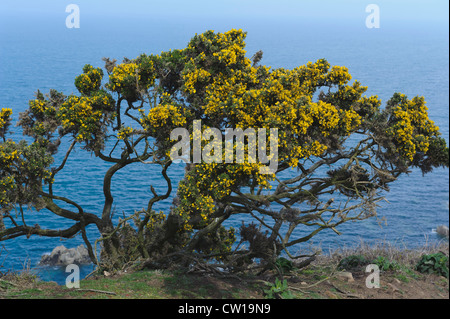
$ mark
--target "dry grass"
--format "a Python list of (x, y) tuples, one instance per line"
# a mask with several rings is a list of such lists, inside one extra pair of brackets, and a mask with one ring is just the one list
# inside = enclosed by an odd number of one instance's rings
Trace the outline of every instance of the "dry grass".
[(441, 252), (448, 256), (449, 254), (449, 243), (447, 239), (436, 243), (427, 243), (423, 246), (419, 247), (409, 248), (403, 243), (391, 243), (387, 241), (381, 241), (373, 243), (368, 243), (361, 240), (359, 244), (355, 247), (348, 248), (344, 247), (326, 252), (322, 252), (317, 258), (315, 265), (326, 264), (328, 265), (333, 264), (337, 265), (341, 259), (353, 255), (359, 255), (363, 256), (368, 260), (373, 260), (379, 257), (383, 257), (392, 262), (395, 262), (401, 265), (411, 267), (415, 265), (423, 254), (431, 254)]
[[(307, 267), (284, 274), (294, 298), (309, 299), (347, 299), (351, 298), (374, 299), (448, 299), (448, 278), (433, 274), (422, 274), (415, 271), (415, 266), (422, 255), (440, 252), (449, 255), (449, 245), (448, 240), (408, 249), (405, 245), (395, 244), (384, 241), (369, 243), (361, 241), (356, 247), (349, 248), (345, 247), (322, 253)], [(0, 298), (41, 298), (45, 299), (64, 298), (119, 298), (124, 299), (133, 298), (170, 299), (197, 298), (201, 299), (210, 298), (226, 299), (243, 298), (264, 298), (263, 289), (268, 288), (262, 282), (273, 282), (278, 273), (271, 272), (257, 278), (249, 277), (242, 280), (215, 277), (207, 274), (189, 274), (156, 270), (158, 271), (144, 271), (109, 277), (99, 277), (81, 281), (83, 289), (73, 290), (47, 282), (41, 282), (30, 272), (25, 271), (18, 273), (0, 272)], [(382, 257), (401, 266), (395, 270), (385, 271), (381, 274), (381, 289), (368, 289), (365, 282), (367, 275), (363, 270), (351, 269), (353, 277), (351, 282), (345, 277), (338, 276), (337, 266), (342, 259), (352, 255), (361, 255), (367, 260), (373, 260)], [(110, 290), (111, 294), (99, 293)]]

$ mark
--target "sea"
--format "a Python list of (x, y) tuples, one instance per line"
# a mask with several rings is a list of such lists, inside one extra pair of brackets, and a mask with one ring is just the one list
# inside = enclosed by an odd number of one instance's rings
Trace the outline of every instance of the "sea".
[[(347, 66), (353, 78), (368, 87), (367, 95), (378, 95), (384, 103), (396, 92), (401, 92), (411, 98), (417, 95), (425, 97), (429, 111), (429, 116), (439, 127), (444, 138), (449, 142), (449, 48), (448, 23), (383, 20), (379, 28), (367, 28), (364, 13), (357, 19), (322, 19), (318, 17), (261, 17), (257, 16), (191, 17), (150, 14), (131, 15), (126, 13), (113, 16), (86, 13), (82, 15), (79, 28), (68, 28), (66, 24), (67, 13), (48, 13), (44, 12), (21, 14), (17, 13), (13, 15), (1, 14), (0, 27), (0, 107), (13, 108), (13, 123), (17, 122), (19, 113), (24, 111), (37, 90), (47, 94), (51, 88), (68, 94), (75, 93), (74, 78), (81, 73), (85, 64), (104, 67), (103, 56), (113, 59), (134, 58), (143, 53), (158, 54), (162, 51), (184, 48), (194, 34), (210, 30), (221, 32), (240, 28), (247, 32), (246, 47), (248, 58), (261, 49), (263, 53), (262, 64), (276, 68), (293, 68), (324, 57), (333, 65)], [(356, 246), (362, 242), (368, 243), (385, 242), (402, 247), (411, 248), (437, 243), (442, 240), (435, 232), (436, 226), (449, 224), (449, 169), (439, 168), (424, 176), (416, 169), (401, 177), (392, 186), (377, 211), (379, 217), (340, 225), (341, 236), (331, 231), (323, 231), (299, 249), (319, 246), (323, 251)], [(58, 174), (54, 188), (57, 194), (69, 197), (81, 204), (87, 212), (100, 214), (103, 206), (102, 180), (109, 164), (78, 148), (69, 158), (65, 169)], [(67, 274), (64, 267), (43, 267), (38, 265), (41, 255), (50, 253), (54, 247), (61, 245), (71, 248), (84, 243), (80, 235), (70, 239), (33, 237), (0, 242), (0, 272), (30, 270), (43, 280), (64, 284)], [(166, 185), (160, 174), (159, 168), (151, 165), (135, 165), (119, 171), (113, 179), (114, 212), (117, 217), (127, 216), (145, 207), (150, 197), (150, 184), (160, 193), (166, 192)], [(27, 210), (26, 221), (28, 225), (38, 224), (43, 228), (61, 229), (72, 225), (45, 210)], [(174, 164), (168, 172), (175, 185), (184, 175), (184, 164)], [(157, 206), (156, 210), (169, 211), (176, 186), (171, 197)], [(13, 133), (8, 137), (18, 141), (24, 137), (19, 127), (12, 127)], [(250, 222), (247, 216), (229, 222), (238, 229), (243, 222)], [(94, 270), (92, 264), (81, 267), (81, 275), (85, 276)], [(92, 227), (87, 235), (94, 241), (99, 235)], [(67, 145), (55, 157), (55, 162), (59, 164)]]

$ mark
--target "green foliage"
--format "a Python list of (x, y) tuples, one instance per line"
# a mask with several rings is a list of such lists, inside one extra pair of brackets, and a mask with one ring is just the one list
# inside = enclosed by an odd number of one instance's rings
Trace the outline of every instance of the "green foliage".
[(5, 135), (8, 130), (9, 126), (11, 125), (11, 121), (12, 109), (8, 108), (2, 108), (0, 111), (0, 138), (4, 140), (5, 142)]
[(443, 254), (444, 253), (439, 252), (434, 254), (423, 255), (419, 261), (416, 265), (416, 270), (420, 272), (429, 274), (434, 273), (442, 276), (449, 277), (449, 262), (448, 257)]
[(288, 273), (294, 269), (294, 265), (293, 265), (292, 261), (289, 260), (283, 257), (281, 257), (276, 260), (275, 264), (282, 274)]
[(394, 270), (398, 270), (400, 269), (400, 265), (398, 263), (389, 261), (387, 258), (380, 256), (379, 256), (370, 263), (375, 264), (379, 267), (380, 270), (385, 271)]
[[(235, 270), (245, 269), (257, 259), (269, 266), (288, 247), (307, 241), (324, 228), (334, 230), (344, 222), (362, 220), (376, 215), (376, 205), (390, 184), (412, 167), (420, 167), (425, 174), (438, 166), (448, 167), (449, 150), (436, 125), (429, 119), (424, 97), (409, 98), (397, 92), (382, 109), (378, 96), (362, 96), (369, 89), (354, 80), (345, 66), (332, 66), (324, 58), (289, 70), (259, 65), (263, 52), (258, 52), (252, 60), (246, 57), (245, 31), (233, 29), (224, 33), (209, 31), (194, 36), (185, 48), (150, 55), (142, 54), (135, 59), (124, 58), (122, 64), (104, 57), (106, 73), (100, 68), (86, 64), (74, 83), (79, 93), (67, 95), (52, 89), (46, 96), (38, 90), (28, 109), (20, 113), (18, 124), (25, 135), (33, 139), (32, 144), (5, 140), (13, 109), (3, 107), (0, 112), (0, 212), (13, 221), (10, 229), (0, 232), (0, 240), (33, 235), (71, 238), (79, 233), (85, 234), (88, 225), (95, 225), (102, 234), (105, 260), (111, 260), (111, 267), (120, 269), (131, 259), (143, 258), (153, 267), (161, 267), (161, 260), (166, 259), (169, 264), (188, 264), (170, 257), (196, 254), (203, 259), (219, 259)], [(161, 166), (161, 175), (167, 184), (167, 193), (158, 194), (151, 185), (147, 206), (132, 217), (137, 229), (113, 222), (113, 175), (124, 167), (150, 162)], [(111, 165), (105, 174), (103, 183), (104, 203), (101, 216), (84, 211), (82, 205), (60, 195), (56, 175), (71, 163), (66, 161), (79, 147)], [(213, 141), (199, 140), (204, 152), (214, 144), (214, 161), (194, 160), (192, 165), (187, 165), (183, 180), (176, 186), (166, 172), (172, 161), (173, 133), (176, 128), (189, 133), (188, 141), (194, 143), (194, 135), (209, 128), (218, 128), (221, 132)], [(27, 225), (26, 214), (21, 214), (22, 224), (8, 212), (19, 205), (48, 209), (59, 217), (73, 221), (74, 225), (62, 230)], [(229, 143), (223, 139), (227, 129), (242, 129), (247, 142), (233, 144), (231, 160), (221, 152)], [(269, 138), (270, 149), (265, 143), (250, 143), (249, 128), (276, 129), (277, 135)], [(267, 160), (251, 161), (251, 148), (271, 152), (270, 166), (275, 163), (275, 173), (267, 174)], [(239, 232), (222, 224), (230, 217), (252, 216), (257, 223), (243, 224)], [(340, 268), (351, 269), (371, 262), (361, 256), (350, 256), (341, 261)], [(152, 205), (169, 198), (175, 189), (177, 193), (171, 208), (157, 215), (152, 212)], [(293, 270), (292, 262), (280, 257), (275, 266), (283, 273)], [(238, 240), (235, 234), (240, 234), (240, 243), (250, 248), (246, 251), (233, 252), (231, 248)], [(280, 182), (280, 174), (297, 167), (299, 172)], [(279, 296), (285, 285), (276, 282), (270, 294)], [(63, 160), (53, 164), (53, 156), (62, 150), (67, 150)], [(316, 178), (315, 171), (328, 166), (326, 178)], [(311, 228), (299, 239), (296, 227)], [(376, 260), (386, 269), (395, 267), (385, 260)], [(266, 231), (266, 219), (273, 220), (276, 226)], [(273, 206), (281, 203), (286, 206), (277, 214)], [(342, 205), (346, 199), (352, 199), (352, 205)], [(195, 146), (188, 153), (192, 160)], [(327, 194), (336, 194), (337, 202)], [(58, 207), (63, 202), (70, 207)]]
[(44, 204), (42, 199), (39, 195), (43, 184), (49, 184), (52, 180), (51, 171), (49, 167), (53, 162), (53, 158), (48, 152), (45, 144), (38, 142), (34, 142), (29, 145), (25, 140), (18, 143), (8, 140), (0, 145), (0, 213), (14, 209), (15, 205), (32, 205), (38, 210), (42, 208)]
[(338, 269), (341, 270), (346, 270), (355, 269), (368, 264), (371, 262), (364, 257), (365, 256), (359, 255), (352, 255), (347, 257), (346, 257), (341, 260), (338, 265)]
[(268, 289), (264, 289), (265, 297), (267, 299), (293, 299), (294, 297), (290, 290), (289, 289), (287, 284), (287, 280), (285, 279), (281, 282), (277, 277), (274, 284), (268, 283), (267, 282), (267, 286), (270, 288)]
[(86, 95), (90, 95), (91, 93), (99, 90), (103, 76), (103, 72), (101, 68), (95, 68), (88, 64), (83, 67), (83, 73), (75, 78), (75, 85), (80, 93)]

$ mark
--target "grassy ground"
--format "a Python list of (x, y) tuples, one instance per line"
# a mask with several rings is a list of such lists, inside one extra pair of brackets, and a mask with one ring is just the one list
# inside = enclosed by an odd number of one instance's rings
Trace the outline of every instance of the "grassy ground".
[[(259, 277), (250, 276), (240, 277), (221, 277), (208, 274), (176, 272), (158, 270), (123, 273), (106, 276), (93, 276), (80, 282), (80, 289), (70, 289), (64, 286), (59, 286), (55, 283), (37, 281), (34, 276), (27, 274), (7, 274), (0, 277), (0, 299), (37, 299), (102, 299), (106, 298), (133, 299), (247, 299), (280, 298), (321, 299), (449, 299), (449, 278), (434, 274), (423, 274), (415, 270), (415, 266), (422, 255), (435, 253), (440, 251), (448, 255), (448, 243), (434, 247), (411, 250), (393, 248), (388, 245), (368, 246), (362, 245), (356, 249), (340, 250), (319, 256), (312, 264), (299, 270), (295, 268), (285, 273), (282, 280), (277, 281), (274, 273), (269, 273)], [(380, 288), (368, 288), (365, 283), (370, 273), (365, 273), (365, 266), (356, 266), (349, 269), (338, 269), (339, 263), (348, 256), (362, 256), (367, 260), (382, 260), (384, 265), (396, 265), (380, 273)]]

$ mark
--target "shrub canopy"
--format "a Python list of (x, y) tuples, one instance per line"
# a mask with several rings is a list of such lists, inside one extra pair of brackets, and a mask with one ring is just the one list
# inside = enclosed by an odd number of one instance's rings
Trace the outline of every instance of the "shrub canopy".
[[(105, 70), (87, 64), (74, 82), (80, 94), (67, 96), (53, 89), (45, 96), (39, 90), (17, 122), (25, 134), (34, 139), (31, 144), (6, 139), (12, 111), (4, 108), (0, 113), (0, 220), (0, 240), (32, 235), (66, 237), (81, 233), (89, 249), (92, 260), (102, 266), (120, 267), (131, 261), (142, 259), (147, 266), (159, 266), (163, 263), (215, 259), (235, 270), (244, 269), (258, 257), (263, 268), (272, 265), (283, 251), (295, 259), (288, 247), (307, 241), (323, 229), (331, 229), (338, 233), (337, 226), (345, 222), (375, 216), (377, 203), (390, 184), (414, 166), (426, 173), (437, 167), (448, 167), (449, 151), (439, 129), (428, 116), (424, 97), (409, 98), (396, 92), (383, 108), (378, 96), (365, 96), (366, 87), (352, 78), (345, 66), (331, 66), (327, 60), (321, 59), (290, 70), (282, 68), (274, 69), (260, 64), (262, 51), (249, 58), (245, 49), (245, 32), (234, 29), (224, 33), (210, 31), (195, 35), (184, 49), (167, 51), (157, 55), (143, 54), (132, 60), (126, 59), (121, 63), (104, 57)], [(172, 163), (170, 152), (177, 140), (170, 139), (174, 128), (184, 128), (193, 134), (195, 120), (201, 120), (201, 129), (218, 128), (224, 136), (226, 129), (277, 129), (278, 134), (265, 146), (257, 145), (267, 152), (278, 138), (277, 169), (269, 175), (260, 173), (267, 163), (249, 161), (249, 143), (234, 148), (236, 156), (231, 162), (225, 160), (226, 141), (222, 139), (212, 148), (207, 137), (200, 143), (220, 159), (213, 162), (203, 161), (186, 165), (186, 174), (179, 184), (171, 211), (155, 212), (152, 208), (155, 203), (169, 198), (173, 187), (166, 171)], [(101, 215), (85, 211), (82, 204), (60, 195), (53, 185), (59, 171), (65, 168), (66, 160), (77, 146), (112, 164), (104, 177), (104, 206)], [(167, 192), (158, 195), (152, 186), (147, 207), (118, 223), (112, 220), (112, 176), (123, 167), (146, 163), (161, 165), (161, 178), (167, 182)], [(45, 229), (45, 224), (30, 226), (25, 223), (28, 211), (23, 206), (47, 209), (59, 216), (73, 221), (73, 226), (63, 230)], [(103, 246), (100, 259), (86, 236), (86, 227), (93, 224), (101, 231)], [(224, 226), (224, 222), (235, 215), (245, 215), (248, 221), (238, 230)], [(70, 143), (62, 163), (54, 163), (53, 157), (64, 143)], [(237, 152), (246, 153), (244, 163), (237, 161)], [(70, 205), (72, 210), (61, 208), (60, 201)], [(20, 219), (10, 212), (19, 207)], [(299, 227), (306, 231), (296, 232)]]

